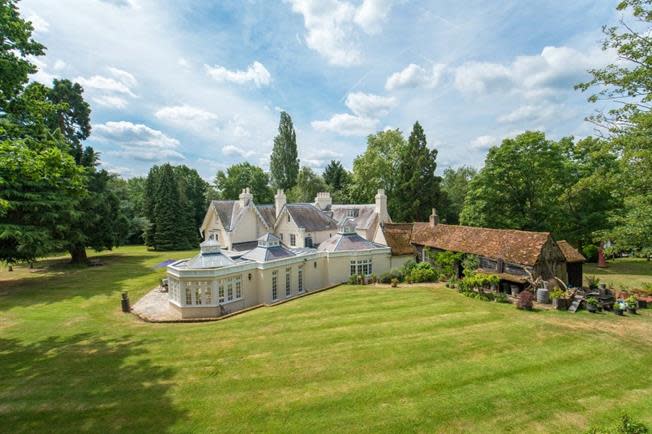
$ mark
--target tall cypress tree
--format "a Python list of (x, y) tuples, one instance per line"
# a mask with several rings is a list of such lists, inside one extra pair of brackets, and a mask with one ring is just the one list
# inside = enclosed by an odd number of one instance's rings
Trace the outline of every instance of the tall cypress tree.
[(180, 207), (181, 204), (179, 187), (176, 181), (173, 167), (169, 164), (164, 164), (160, 169), (160, 179), (156, 193), (156, 203), (154, 207), (154, 223), (155, 227), (154, 240), (154, 246), (156, 250), (170, 250), (190, 248), (190, 244), (187, 238), (187, 233), (184, 229), (184, 217), (188, 217)]
[(281, 112), (278, 134), (274, 139), (274, 147), (271, 155), (270, 168), (272, 180), (275, 187), (287, 190), (296, 185), (299, 168), (299, 163), (296, 140), (296, 135), (290, 115), (285, 112)]
[(417, 120), (414, 125), (408, 141), (399, 154), (399, 161), (397, 166), (395, 199), (399, 202), (393, 217), (397, 221), (423, 221), (427, 220), (432, 207), (438, 207), (441, 201), (440, 178), (435, 175), (437, 150), (428, 148), (425, 134), (423, 129)]

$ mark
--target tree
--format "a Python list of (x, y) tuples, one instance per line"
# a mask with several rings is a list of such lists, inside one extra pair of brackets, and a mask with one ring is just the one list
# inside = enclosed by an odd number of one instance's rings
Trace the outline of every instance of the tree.
[(175, 178), (174, 168), (169, 164), (165, 164), (160, 167), (160, 179), (155, 193), (156, 199), (153, 220), (156, 230), (154, 234), (154, 243), (153, 245), (156, 250), (168, 250), (187, 249), (193, 247), (188, 238), (188, 234), (183, 228), (185, 223), (184, 220), (185, 215), (180, 208), (181, 202), (181, 197), (178, 184)]
[(388, 206), (391, 216), (396, 207), (396, 198), (394, 194), (396, 178), (395, 178), (398, 156), (405, 144), (405, 140), (399, 129), (379, 132), (368, 136), (366, 151), (354, 159), (351, 177), (351, 184), (349, 189), (350, 199), (355, 203), (373, 203), (376, 194), (378, 189), (384, 189), (388, 197)]
[(43, 56), (46, 48), (41, 44), (32, 39), (33, 26), (30, 22), (24, 20), (20, 16), (16, 0), (5, 0), (0, 3), (0, 52), (0, 112), (9, 112), (8, 107), (13, 100), (21, 93), (31, 74), (36, 72), (38, 68), (30, 61), (30, 56)]
[(231, 165), (226, 172), (219, 170), (215, 179), (215, 186), (221, 199), (228, 200), (237, 200), (240, 194), (244, 188), (250, 188), (255, 201), (262, 204), (267, 203), (273, 203), (273, 194), (269, 184), (269, 176), (262, 169), (247, 162)]
[(349, 181), (349, 174), (339, 161), (331, 160), (324, 170), (323, 174), (323, 178), (327, 185), (330, 187), (331, 191), (340, 191), (344, 189), (347, 185)]
[(273, 185), (277, 188), (288, 190), (292, 188), (296, 183), (299, 169), (299, 163), (296, 140), (296, 135), (290, 115), (285, 112), (281, 112), (278, 134), (274, 139), (274, 143), (270, 163), (271, 174)]
[(571, 182), (563, 147), (559, 143), (545, 139), (544, 132), (526, 132), (516, 137), (503, 140), (502, 144), (489, 150), (483, 167), (470, 183), (464, 206), (460, 218), (462, 224), (495, 228), (508, 228), (541, 231), (549, 231), (559, 228), (563, 223), (565, 215), (558, 199), (564, 194), (566, 188)]
[(440, 186), (441, 180), (435, 173), (437, 166), (436, 162), (437, 150), (428, 148), (425, 133), (419, 122), (415, 122), (406, 146), (402, 148), (398, 155), (398, 163), (397, 163), (394, 204), (390, 212), (395, 221), (426, 221), (433, 207), (442, 207), (442, 198)]
[(622, 17), (618, 26), (603, 26), (604, 38), (601, 49), (615, 51), (618, 56), (619, 64), (610, 64), (603, 68), (589, 70), (593, 78), (587, 82), (578, 84), (575, 88), (584, 91), (597, 87), (597, 91), (588, 98), (589, 102), (607, 101), (615, 103), (617, 107), (605, 112), (598, 112), (587, 119), (614, 132), (632, 126), (632, 116), (650, 110), (652, 99), (652, 67), (650, 61), (652, 57), (652, 35), (649, 30), (652, 19), (652, 0), (621, 0), (616, 8), (620, 11), (629, 11), (635, 23), (629, 23)]
[(309, 167), (303, 166), (300, 171), (297, 178), (297, 184), (288, 192), (288, 197), (291, 202), (306, 202), (308, 203), (313, 202), (318, 192), (323, 192), (327, 191), (327, 186), (322, 177), (317, 174), (311, 169)]
[(442, 216), (447, 223), (452, 224), (458, 224), (460, 214), (464, 205), (465, 198), (470, 182), (477, 173), (477, 169), (467, 166), (463, 166), (456, 169), (452, 168), (445, 169), (443, 173), (441, 188), (447, 199), (446, 206), (440, 210)]
[(67, 79), (59, 80), (55, 79), (48, 95), (48, 100), (54, 104), (57, 108), (54, 114), (48, 121), (51, 130), (59, 129), (70, 144), (72, 154), (78, 164), (82, 164), (87, 167), (93, 164), (95, 159), (91, 154), (95, 152), (91, 148), (83, 149), (82, 142), (90, 136), (91, 130), (90, 116), (91, 112), (90, 105), (83, 99), (83, 90), (82, 86)]

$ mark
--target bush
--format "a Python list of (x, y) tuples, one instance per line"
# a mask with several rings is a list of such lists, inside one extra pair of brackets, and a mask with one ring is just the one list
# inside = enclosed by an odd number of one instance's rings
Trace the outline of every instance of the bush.
[(525, 290), (521, 292), (520, 292), (518, 297), (517, 304), (517, 308), (520, 309), (531, 310), (533, 307), (534, 296), (530, 291), (526, 290)]
[(588, 262), (594, 263), (597, 262), (598, 258), (598, 246), (591, 244), (582, 247), (582, 254), (584, 255)]
[(391, 287), (397, 287), (399, 282), (398, 279), (394, 278), (392, 278), (391, 281)]
[(411, 271), (409, 275), (410, 280), (415, 283), (428, 282), (435, 282), (438, 278), (438, 274), (429, 263), (425, 262), (420, 263), (415, 265)]
[(587, 434), (645, 434), (649, 433), (648, 428), (642, 423), (635, 420), (625, 413), (620, 418), (619, 422), (609, 428), (592, 428), (587, 431)]
[(550, 292), (550, 295), (551, 299), (556, 299), (565, 298), (566, 296), (566, 292), (559, 288), (556, 288)]
[(386, 272), (381, 274), (379, 280), (381, 283), (388, 284), (390, 283), (392, 278), (390, 272)]
[(591, 289), (597, 289), (600, 282), (600, 280), (597, 276), (593, 276), (587, 275), (586, 278), (587, 284), (590, 290)]
[(356, 285), (358, 284), (358, 280), (357, 275), (351, 275), (348, 279), (348, 284), (352, 285)]
[(475, 255), (467, 254), (462, 261), (462, 265), (464, 276), (472, 276), (476, 271), (479, 268), (480, 264), (479, 258)]
[(509, 298), (505, 293), (499, 292), (501, 293), (497, 293), (495, 297), (495, 301), (498, 303), (510, 303)]
[(497, 276), (484, 273), (476, 273), (469, 276), (464, 277), (460, 283), (460, 288), (463, 288), (467, 290), (472, 290), (482, 288), (487, 288), (493, 285), (497, 285), (500, 281), (500, 280)]
[(401, 273), (401, 278), (398, 280), (402, 280), (404, 276), (406, 276), (410, 275), (412, 271), (417, 265), (416, 261), (411, 259), (412, 260), (409, 260), (404, 264), (400, 270), (395, 270), (400, 273)]
[(460, 262), (463, 258), (463, 254), (447, 251), (445, 252), (439, 252), (429, 255), (433, 260), (434, 265), (434, 269), (442, 276), (446, 279), (450, 278), (455, 277), (456, 273), (456, 264)]

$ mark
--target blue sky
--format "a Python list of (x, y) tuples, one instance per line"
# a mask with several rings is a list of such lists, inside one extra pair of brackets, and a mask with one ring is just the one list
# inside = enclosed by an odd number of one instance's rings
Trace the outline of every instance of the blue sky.
[(571, 86), (587, 78), (586, 70), (610, 62), (610, 56), (600, 50), (601, 26), (617, 21), (616, 1), (508, 1), (322, 0), (250, 1), (56, 0), (22, 0), (21, 11), (36, 25), (36, 38), (48, 47), (46, 56), (37, 60), (41, 70), (33, 79), (47, 82), (58, 76), (80, 81), (92, 108), (93, 133), (88, 142), (101, 152), (104, 167), (128, 177), (146, 174), (151, 165), (167, 161), (196, 168), (205, 179), (212, 179), (217, 171), (244, 160), (267, 168), (280, 110), (287, 110), (294, 119), (301, 162), (320, 171), (330, 159), (339, 159), (350, 169), (353, 158), (364, 150), (367, 134), (387, 128), (399, 128), (407, 134), (416, 119), (424, 126), (430, 144), (439, 150), (439, 168), (466, 164), (480, 166), (489, 146), (528, 129), (541, 129), (554, 138), (569, 135), (580, 137), (592, 134), (592, 126), (582, 120), (596, 108)]

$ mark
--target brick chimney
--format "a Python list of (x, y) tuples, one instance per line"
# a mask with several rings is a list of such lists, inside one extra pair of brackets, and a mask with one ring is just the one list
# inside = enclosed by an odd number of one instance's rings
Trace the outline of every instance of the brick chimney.
[(282, 209), (285, 205), (287, 201), (286, 195), (285, 195), (283, 190), (282, 189), (278, 189), (276, 194), (275, 197), (275, 211), (276, 217), (277, 219)]
[(430, 225), (434, 227), (435, 226), (438, 224), (439, 224), (439, 217), (437, 213), (435, 208), (432, 208), (432, 212), (429, 218)]
[(245, 207), (253, 200), (253, 196), (250, 192), (250, 188), (249, 187), (245, 188), (244, 188), (239, 196), (240, 204), (240, 206), (244, 208)]
[(314, 205), (322, 211), (326, 209), (332, 205), (332, 199), (330, 195), (330, 192), (318, 192), (316, 198), (315, 196), (315, 200)]

